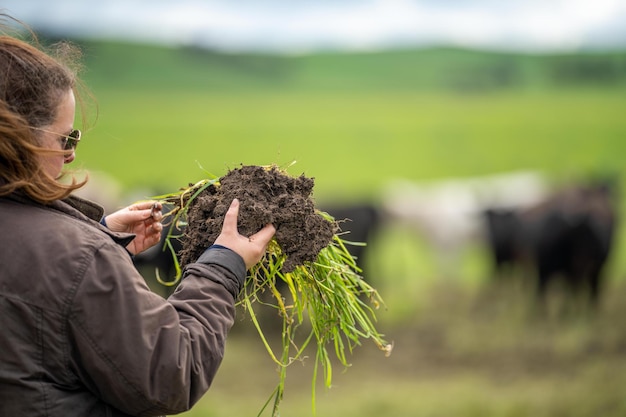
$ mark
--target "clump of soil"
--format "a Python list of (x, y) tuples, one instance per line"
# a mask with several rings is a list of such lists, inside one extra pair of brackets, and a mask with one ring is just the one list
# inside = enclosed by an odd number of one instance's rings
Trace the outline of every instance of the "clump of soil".
[(219, 184), (210, 186), (194, 199), (188, 210), (187, 219), (188, 223), (183, 241), (183, 247), (180, 253), (180, 262), (183, 266), (196, 260), (215, 240), (221, 231), (225, 214), (234, 198), (238, 198), (240, 202), (238, 221), (238, 232), (245, 236), (253, 235), (269, 222), (276, 227), (275, 239), (286, 257), (283, 267), (283, 272), (291, 272), (295, 267), (316, 259), (320, 251), (329, 244), (338, 228), (336, 223), (327, 220), (316, 211), (312, 197), (314, 180), (303, 175), (299, 177), (292, 177), (276, 167), (243, 166), (230, 171), (219, 180)]

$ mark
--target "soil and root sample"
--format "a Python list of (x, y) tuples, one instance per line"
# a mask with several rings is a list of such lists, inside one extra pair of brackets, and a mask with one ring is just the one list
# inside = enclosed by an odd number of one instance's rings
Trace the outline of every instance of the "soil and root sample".
[[(316, 349), (313, 382), (315, 387), (319, 366), (323, 370), (324, 382), (327, 387), (331, 386), (332, 366), (329, 350), (333, 351), (342, 365), (349, 366), (347, 355), (365, 339), (370, 339), (389, 356), (392, 346), (375, 327), (375, 312), (383, 303), (377, 291), (360, 276), (360, 271), (341, 237), (341, 231), (337, 221), (328, 214), (316, 208), (313, 199), (314, 179), (303, 175), (294, 177), (278, 166), (247, 166), (230, 170), (223, 177), (204, 180), (168, 195), (156, 197), (160, 202), (175, 208), (167, 213), (175, 227), (170, 227), (169, 238), (182, 240), (182, 250), (176, 252), (170, 247), (175, 258), (177, 275), (173, 281), (163, 283), (173, 285), (177, 283), (185, 265), (196, 260), (215, 240), (221, 231), (224, 217), (233, 199), (237, 198), (240, 202), (238, 225), (239, 233), (245, 236), (253, 235), (268, 223), (274, 224), (276, 232), (262, 260), (249, 271), (245, 286), (237, 302), (250, 316), (271, 358), (278, 364), (279, 381), (273, 393), (273, 415), (278, 415), (278, 407), (283, 395), (287, 366), (303, 358), (305, 349), (313, 341)], [(271, 347), (257, 317), (257, 306), (269, 304), (277, 310), (282, 321), (282, 346), (278, 353)], [(308, 333), (296, 337), (298, 331)]]
[(233, 199), (237, 198), (240, 202), (238, 226), (239, 233), (245, 236), (254, 234), (267, 224), (272, 223), (276, 229), (275, 239), (286, 259), (282, 266), (283, 272), (291, 272), (298, 266), (315, 261), (320, 251), (331, 243), (333, 237), (339, 229), (337, 223), (326, 218), (316, 211), (312, 198), (314, 179), (302, 176), (294, 178), (287, 175), (276, 167), (243, 166), (240, 168), (231, 170), (216, 183), (209, 186), (190, 204), (187, 216), (187, 227), (180, 256), (181, 266), (194, 261), (215, 241), (221, 230), (225, 215)]

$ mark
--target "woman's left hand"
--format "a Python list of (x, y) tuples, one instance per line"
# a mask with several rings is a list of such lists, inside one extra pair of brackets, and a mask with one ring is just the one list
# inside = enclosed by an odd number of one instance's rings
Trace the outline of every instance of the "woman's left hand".
[(146, 201), (133, 204), (127, 207), (110, 214), (105, 217), (106, 224), (109, 229), (116, 232), (123, 232), (135, 234), (135, 238), (126, 248), (134, 255), (135, 255), (157, 244), (160, 240), (163, 227), (161, 221), (163, 217), (161, 204), (153, 201)]

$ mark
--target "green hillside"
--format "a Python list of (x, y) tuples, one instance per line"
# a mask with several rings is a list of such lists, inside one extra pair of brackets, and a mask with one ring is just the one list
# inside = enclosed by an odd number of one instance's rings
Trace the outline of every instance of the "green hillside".
[(106, 42), (82, 42), (89, 71), (86, 76), (95, 85), (153, 89), (156, 84), (159, 88), (239, 91), (253, 89), (360, 91), (385, 90), (410, 91), (442, 91), (467, 92), (500, 89), (528, 89), (579, 85), (598, 86), (626, 86), (626, 52), (600, 53), (573, 55), (527, 55), (504, 53), (490, 53), (447, 48), (359, 53), (326, 53), (298, 56), (220, 53), (196, 48), (173, 48)]
[[(626, 127), (623, 116), (626, 104), (626, 52), (552, 56), (501, 54), (448, 49), (414, 50), (351, 54), (330, 53), (300, 56), (231, 55), (190, 48), (179, 49), (108, 42), (82, 43), (85, 55), (85, 79), (97, 98), (100, 112), (92, 132), (89, 128), (78, 159), (88, 167), (111, 172), (127, 186), (152, 185), (171, 187), (205, 175), (197, 165), (217, 174), (238, 163), (287, 163), (298, 159), (295, 169), (317, 177), (320, 196), (333, 192), (346, 196), (373, 195), (389, 177), (425, 178), (476, 175), (516, 169), (539, 169), (555, 175), (575, 175), (604, 170), (621, 171)], [(135, 159), (149, 150), (151, 165), (131, 170), (125, 168), (144, 164)], [(111, 147), (123, 146), (124, 152), (110, 159)]]

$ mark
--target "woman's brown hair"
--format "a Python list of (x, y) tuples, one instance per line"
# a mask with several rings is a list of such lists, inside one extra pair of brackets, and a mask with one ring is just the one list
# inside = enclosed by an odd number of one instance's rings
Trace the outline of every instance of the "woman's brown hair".
[(9, 27), (6, 21), (13, 21), (25, 28), (27, 27), (6, 14), (0, 14), (0, 196), (8, 195), (17, 191), (21, 191), (34, 200), (44, 204), (68, 197), (72, 192), (85, 184), (86, 180), (79, 182), (72, 175), (70, 183), (64, 183), (49, 175), (41, 164), (41, 156), (55, 152), (41, 147), (38, 142), (36, 129), (49, 125), (55, 120), (57, 110), (62, 99), (69, 89), (76, 91), (78, 83), (78, 58), (80, 54), (78, 48), (67, 42), (56, 43), (44, 50), (33, 31), (26, 30), (30, 37), (29, 41), (6, 34)]

